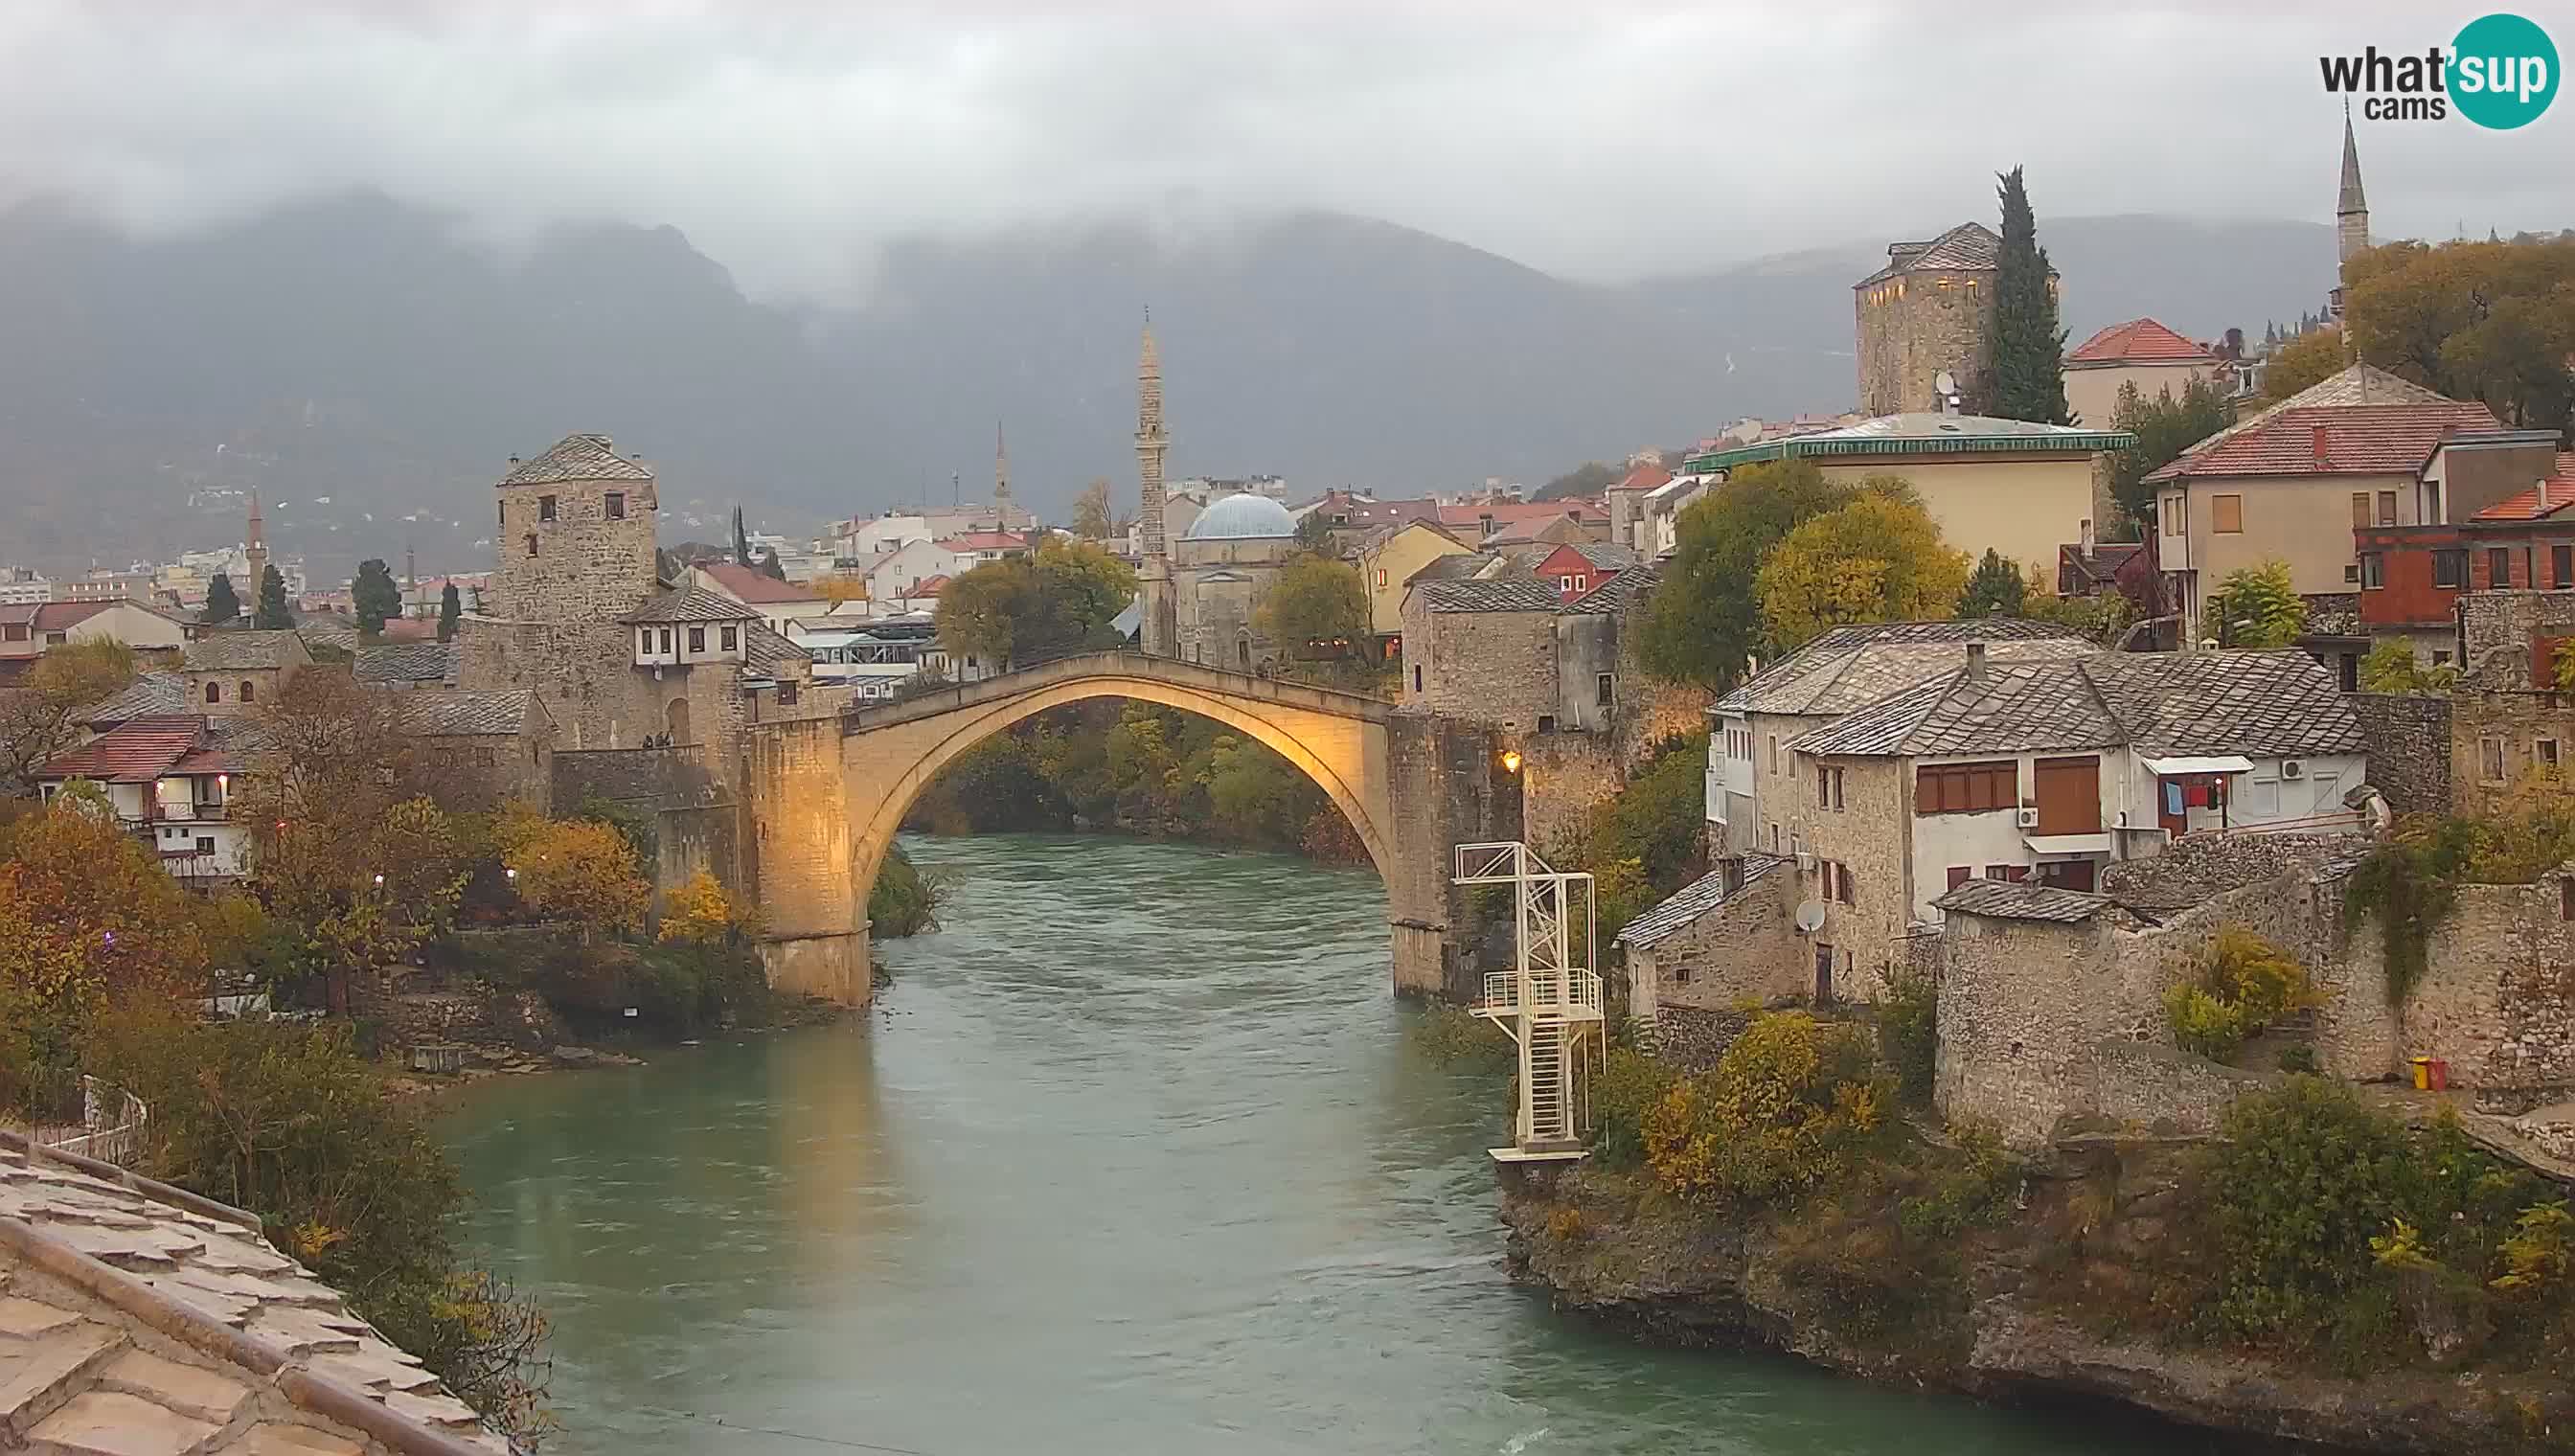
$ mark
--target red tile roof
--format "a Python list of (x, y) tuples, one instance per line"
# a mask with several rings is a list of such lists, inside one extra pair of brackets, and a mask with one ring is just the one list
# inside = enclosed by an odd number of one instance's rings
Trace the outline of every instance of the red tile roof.
[(1637, 466), (1618, 482), (1608, 489), (1615, 491), (1649, 491), (1667, 483), (1671, 478), (1671, 473), (1655, 463), (1648, 462)]
[(2203, 347), (2150, 318), (2141, 318), (2103, 328), (2066, 357), (2066, 364), (2145, 364), (2214, 362), (2215, 356)]
[(942, 574), (921, 581), (909, 592), (898, 595), (909, 598), (932, 597), (938, 596), (943, 588), (952, 580), (949, 576)]
[(2145, 477), (2148, 482), (2201, 477), (2289, 476), (2420, 471), (2447, 435), (2457, 431), (2501, 429), (2500, 423), (2483, 403), (2405, 404), (2307, 407), (2282, 411), (2255, 426), (2218, 439)]
[(1541, 502), (1500, 502), (1472, 505), (1438, 506), (1435, 517), (1442, 525), (1450, 527), (1477, 527), (1488, 517), (1496, 527), (1568, 515), (1585, 524), (1605, 521), (1605, 513), (1597, 502), (1572, 499), (1561, 499)]
[(85, 778), (110, 782), (149, 781), (162, 775), (198, 747), (206, 732), (207, 720), (201, 715), (157, 715), (134, 718), (88, 743), (55, 756), (36, 771), (39, 778)]
[(759, 570), (735, 564), (717, 563), (694, 568), (714, 581), (724, 593), (747, 605), (797, 603), (808, 603), (821, 600), (815, 593), (768, 576)]
[(2561, 453), (2556, 456), (2552, 473), (2543, 484), (2475, 513), (2473, 520), (2494, 522), (2535, 521), (2556, 515), (2575, 505), (2575, 453)]

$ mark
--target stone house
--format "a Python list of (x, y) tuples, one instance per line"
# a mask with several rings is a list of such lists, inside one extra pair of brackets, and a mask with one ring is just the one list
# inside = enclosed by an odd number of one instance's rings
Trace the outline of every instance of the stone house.
[(1800, 973), (1799, 947), (1791, 924), (1794, 877), (1782, 870), (1789, 862), (1777, 856), (1750, 854), (1722, 858), (1675, 894), (1621, 928), (1613, 943), (1624, 951), (1629, 1014), (1645, 1024), (1656, 1024), (1669, 1010), (1726, 1012), (1747, 999), (1763, 1001), (1810, 994), (1812, 983)]
[(1783, 747), (1801, 735), (1898, 691), (1959, 667), (1964, 643), (1984, 642), (1990, 663), (2086, 656), (2098, 649), (2067, 629), (2023, 620), (1994, 618), (1967, 622), (1894, 623), (1834, 628), (1760, 672), (1710, 708), (1711, 735), (1705, 803), (1711, 846), (1718, 852), (1787, 852), (1782, 806), (1799, 790)]
[[(2547, 470), (2521, 471), (2513, 457), (2487, 458), (2509, 438), (2484, 404), (2451, 400), (2367, 365), (2357, 365), (2216, 435), (2144, 479), (2157, 490), (2156, 557), (2192, 641), (2217, 638), (2219, 625), (2205, 622), (2205, 601), (2229, 574), (2277, 559), (2289, 565), (2295, 590), (2311, 599), (2339, 598), (2368, 592), (2354, 530), (2435, 525), (2463, 519), (2524, 489)], [(2448, 453), (2445, 440), (2478, 435), (2493, 443)]]
[(2148, 317), (2106, 326), (2064, 356), (2063, 386), (2069, 410), (2077, 424), (2100, 428), (2114, 428), (2118, 396), (2123, 386), (2134, 385), (2143, 401), (2152, 402), (2165, 393), (2179, 401), (2191, 382), (2216, 379), (2222, 364), (2214, 352)]
[(399, 643), (357, 648), (352, 657), (353, 678), (361, 685), (400, 691), (424, 691), (457, 686), (458, 658), (454, 643)]
[(453, 811), (474, 811), (511, 801), (545, 812), (550, 808), (555, 730), (538, 694), (531, 689), (493, 691), (433, 691), (402, 693), (396, 700), (395, 726), (414, 745), (432, 787), (432, 796)]
[(1402, 706), (1528, 732), (1553, 730), (1557, 715), (1559, 685), (1554, 623), (1562, 605), (1553, 589), (1526, 576), (1484, 580), (1416, 580), (1402, 601)]
[(1683, 468), (1694, 475), (1720, 475), (1752, 464), (1792, 459), (1810, 460), (1827, 479), (1855, 483), (1877, 476), (1900, 476), (1913, 486), (1947, 545), (1976, 557), (1989, 548), (2025, 569), (2054, 560), (2061, 544), (2079, 539), (2089, 524), (2105, 519), (2109, 513), (2108, 456), (2133, 444), (2135, 437), (2107, 428), (2074, 428), (1984, 417), (1931, 413), (1881, 415), (1849, 427), (1714, 449), (1691, 457)]
[[(2437, 666), (2454, 662), (2456, 605), (2469, 592), (2575, 590), (2575, 454), (2558, 453), (2554, 432), (2503, 432), (2455, 435), (2443, 441), (2424, 473), (2427, 480), (2450, 480), (2450, 499), (2439, 502), (2438, 519), (2414, 526), (2364, 526), (2360, 496), (2353, 495), (2354, 537), (2360, 567), (2359, 628), (2373, 638), (2401, 638)], [(2522, 490), (2459, 516), (2461, 485), (2477, 477), (2508, 484), (2521, 475), (2531, 476)]]
[(190, 646), (180, 668), (191, 705), (208, 716), (223, 717), (256, 711), (262, 703), (274, 702), (287, 677), (313, 663), (303, 639), (293, 630), (225, 632), (210, 634)]

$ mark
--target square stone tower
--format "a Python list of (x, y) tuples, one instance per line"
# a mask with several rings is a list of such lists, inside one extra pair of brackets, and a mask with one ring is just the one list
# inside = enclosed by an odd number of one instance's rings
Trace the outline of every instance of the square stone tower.
[(541, 695), (568, 748), (632, 747), (657, 727), (649, 695), (639, 689), (624, 617), (656, 591), (657, 478), (641, 462), (618, 455), (606, 436), (575, 433), (534, 459), (520, 462), (497, 484), (496, 568), (480, 613), (463, 624), (460, 685), (473, 690), (532, 689)]
[(1945, 406), (1934, 385), (1938, 375), (1946, 370), (1963, 382), (1976, 368), (1993, 305), (2000, 237), (1980, 224), (1966, 222), (1926, 242), (1898, 242), (1887, 245), (1888, 264), (1853, 286), (1860, 412), (1865, 416), (1940, 412)]

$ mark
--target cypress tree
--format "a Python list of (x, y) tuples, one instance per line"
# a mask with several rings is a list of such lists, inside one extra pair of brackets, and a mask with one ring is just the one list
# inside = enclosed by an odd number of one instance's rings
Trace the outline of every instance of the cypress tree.
[(459, 590), (453, 582), (448, 582), (443, 589), (437, 627), (437, 640), (442, 643), (452, 641), (458, 630), (461, 617), (461, 602)]
[(280, 569), (272, 564), (267, 567), (259, 587), (253, 625), (256, 630), (292, 630), (294, 624), (287, 603), (285, 585)]
[(1992, 413), (2002, 418), (2057, 425), (2072, 423), (2061, 379), (2066, 332), (2058, 326), (2057, 300), (2050, 288), (2047, 254), (2036, 244), (2034, 217), (2025, 192), (2022, 167), (1999, 175), (2002, 224), (1993, 312), (1985, 351), (1991, 378)]
[(1958, 604), (1956, 615), (1962, 620), (1999, 616), (2015, 617), (2025, 610), (2027, 585), (2017, 565), (2001, 557), (1996, 549), (1988, 548), (1968, 581)]
[(399, 615), (402, 609), (400, 589), (391, 576), (388, 564), (383, 559), (369, 559), (362, 562), (352, 585), (353, 604), (362, 632), (371, 637), (381, 634), (386, 622)]
[(201, 619), (205, 624), (218, 625), (231, 622), (241, 615), (241, 604), (228, 574), (218, 573), (211, 581)]
[(733, 513), (734, 541), (734, 559), (737, 564), (746, 567), (756, 566), (752, 556), (742, 509), (738, 504)]

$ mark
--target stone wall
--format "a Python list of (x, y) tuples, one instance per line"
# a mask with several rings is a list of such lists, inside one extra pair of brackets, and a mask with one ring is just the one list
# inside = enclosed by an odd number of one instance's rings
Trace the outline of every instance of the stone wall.
[(1632, 1009), (1638, 1016), (1658, 1022), (1669, 1010), (1704, 1012), (1729, 1010), (1744, 1002), (1811, 997), (1814, 983), (1806, 942), (1794, 933), (1791, 919), (1797, 884), (1790, 866), (1782, 865), (1750, 881), (1723, 902), (1652, 946), (1629, 946), (1626, 957)]
[[(1593, 807), (1620, 792), (1627, 773), (1613, 738), (1605, 733), (1555, 731), (1526, 735), (1517, 742), (1522, 753), (1523, 807), (1522, 837), (1542, 853), (1554, 854), (1579, 844), (1587, 832)], [(1565, 868), (1598, 867), (1568, 863)]]
[(1398, 992), (1466, 1000), (1479, 993), (1481, 971), (1508, 963), (1484, 964), (1466, 929), (1476, 922), (1464, 892), (1451, 883), (1456, 843), (1513, 839), (1521, 836), (1521, 780), (1501, 770), (1499, 734), (1481, 726), (1409, 712), (1393, 715), (1387, 727), (1387, 766), (1391, 802), (1397, 806), (1389, 864), (1384, 867), (1392, 938), (1393, 982)]
[(850, 1005), (865, 1003), (869, 988), (864, 888), (857, 884), (850, 808), (844, 779), (842, 731), (834, 720), (770, 727), (750, 739), (745, 750), (744, 786), (756, 831), (744, 849), (768, 921), (760, 948), (772, 986)]
[(2094, 1111), (2119, 1124), (2179, 1133), (2206, 1134), (2215, 1131), (2237, 1098), (2266, 1084), (2262, 1075), (2221, 1065), (2161, 1043), (2129, 1038), (2111, 1038), (2095, 1047)]
[[(1937, 412), (1943, 407), (1932, 388), (1937, 374), (1946, 368), (1966, 381), (1980, 355), (1985, 321), (1991, 311), (1995, 275), (1990, 269), (1905, 275), (1877, 289), (1854, 291), (1858, 353), (1859, 412), (1867, 416), (1912, 412)], [(1936, 286), (1942, 276), (1956, 281), (1950, 289)], [(1963, 286), (1969, 278), (1977, 283), (1973, 290)]]
[(2472, 816), (2491, 816), (2509, 809), (2521, 782), (2553, 756), (2560, 765), (2575, 763), (2575, 697), (2551, 692), (2512, 690), (2462, 690), (2450, 698), (2447, 740), (2454, 812)]
[[(1881, 997), (1890, 971), (1905, 958), (1918, 887), (1912, 882), (1909, 852), (1913, 827), (1913, 797), (1904, 760), (1887, 758), (1851, 758), (1822, 761), (1783, 751), (1783, 773), (1761, 780), (1762, 802), (1787, 836), (1786, 847), (1815, 855), (1816, 868), (1799, 872), (1793, 859), (1782, 867), (1798, 884), (1792, 903), (1805, 899), (1823, 906), (1824, 920), (1812, 941), (1834, 948), (1834, 991), (1838, 998), (1864, 1000)], [(1848, 867), (1851, 879), (1850, 903), (1826, 892), (1821, 860)], [(1814, 775), (1819, 767), (1840, 770), (1840, 806), (1819, 803)], [(1807, 962), (1797, 971), (1813, 989), (1812, 947), (1803, 948)]]
[(1714, 1010), (1667, 1005), (1654, 1021), (1651, 1036), (1653, 1050), (1659, 1059), (1688, 1074), (1711, 1070), (1724, 1053), (1750, 1024), (1756, 1012), (1734, 1009)]
[(2368, 746), (2368, 781), (2379, 789), (2395, 812), (2448, 813), (2452, 808), (2451, 702), (2448, 698), (2360, 693), (2344, 700), (2358, 721)]
[(1430, 612), (1422, 592), (1408, 593), (1404, 608), (1402, 707), (1457, 719), (1501, 726), (1523, 733), (1538, 731), (1538, 719), (1556, 717), (1558, 678), (1554, 613), (1548, 612)]
[(2575, 637), (2575, 591), (2476, 591), (2461, 595), (2456, 604), (2462, 653), (2461, 686), (2474, 689), (2527, 691), (2544, 685), (2533, 675), (2533, 648), (2545, 642)]
[(639, 605), (640, 592), (621, 603), (600, 606), (601, 618), (585, 623), (511, 623), (476, 617), (464, 618), (459, 629), (459, 687), (471, 690), (534, 690), (558, 728), (557, 747), (576, 749), (632, 746), (663, 728), (649, 677), (634, 670), (631, 632), (614, 619)]
[(2532, 885), (2463, 885), (2455, 908), (2431, 938), (2427, 971), (2406, 1001), (2396, 1062), (2418, 1055), (2445, 1058), (2453, 1085), (2514, 1094), (2531, 1103), (2575, 1086), (2575, 923), (2565, 912), (2575, 901), (2564, 874), (2550, 874)]
[(665, 748), (588, 749), (559, 751), (552, 756), (554, 802), (572, 807), (593, 796), (622, 804), (655, 809), (700, 804), (716, 781), (707, 768), (703, 746), (674, 746)]

